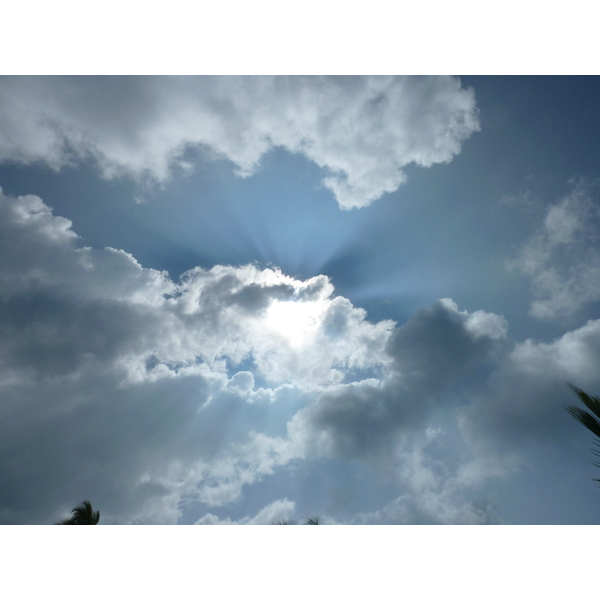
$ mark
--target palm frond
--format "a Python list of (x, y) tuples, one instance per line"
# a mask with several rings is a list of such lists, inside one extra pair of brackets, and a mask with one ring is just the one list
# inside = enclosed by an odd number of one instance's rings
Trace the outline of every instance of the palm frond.
[[(572, 391), (580, 400), (591, 413), (586, 411), (579, 407), (575, 406), (566, 406), (565, 408), (573, 418), (583, 425), (596, 436), (599, 438), (598, 440), (593, 440), (593, 444), (597, 447), (589, 449), (595, 457), (600, 457), (600, 402), (600, 398), (596, 397), (590, 396), (581, 389), (569, 383), (568, 385)], [(600, 468), (600, 461), (591, 461), (592, 465)], [(596, 486), (600, 487), (600, 479), (593, 478)]]
[(580, 400), (586, 407), (586, 408), (592, 412), (594, 416), (600, 419), (600, 398), (594, 396), (590, 396), (581, 389), (569, 383), (568, 385), (574, 394), (577, 395)]
[(67, 525), (95, 525), (99, 522), (100, 516), (100, 511), (93, 512), (90, 501), (84, 500), (82, 504), (76, 507), (71, 511), (72, 515), (70, 518), (61, 520), (56, 524)]
[[(318, 516), (314, 518), (309, 518), (304, 521), (304, 524), (311, 525), (316, 525), (320, 524), (320, 520)], [(296, 524), (294, 521), (282, 520), (278, 520), (271, 523), (273, 525), (289, 525)]]
[(572, 417), (583, 425), (589, 430), (597, 436), (600, 437), (600, 420), (596, 419), (593, 415), (586, 411), (578, 407), (574, 406), (567, 406), (566, 409)]

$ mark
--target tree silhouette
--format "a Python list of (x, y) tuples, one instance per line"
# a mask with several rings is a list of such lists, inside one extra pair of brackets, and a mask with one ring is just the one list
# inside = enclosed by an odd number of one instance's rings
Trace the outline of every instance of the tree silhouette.
[[(590, 396), (577, 387), (569, 383), (567, 384), (573, 392), (591, 413), (577, 406), (569, 406), (565, 407), (569, 414), (593, 433), (599, 440), (593, 440), (595, 447), (590, 450), (595, 456), (600, 457), (600, 398), (596, 397)], [(594, 478), (591, 479), (600, 487), (600, 479)], [(600, 467), (600, 462), (596, 461), (592, 461), (593, 465)]]
[(99, 522), (100, 516), (100, 511), (93, 512), (90, 501), (86, 501), (72, 510), (72, 515), (69, 519), (64, 519), (56, 523), (60, 525), (95, 525)]
[[(304, 521), (304, 524), (309, 525), (319, 525), (320, 523), (319, 517), (314, 517), (316, 518), (309, 518)], [(288, 522), (287, 520), (280, 520), (270, 523), (273, 525), (284, 525), (293, 524), (292, 522)]]

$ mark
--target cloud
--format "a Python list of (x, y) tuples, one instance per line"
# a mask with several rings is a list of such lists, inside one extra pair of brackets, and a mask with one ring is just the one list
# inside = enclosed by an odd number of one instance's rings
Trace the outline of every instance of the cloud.
[[(244, 488), (292, 461), (319, 450), (316, 437), (287, 428), (289, 418), (335, 382), (359, 377), (362, 370), (380, 374), (390, 361), (385, 348), (394, 324), (388, 320), (372, 325), (364, 312), (342, 297), (332, 297), (333, 287), (325, 275), (301, 282), (276, 270), (218, 265), (209, 270), (192, 269), (176, 283), (164, 272), (144, 268), (123, 250), (83, 248), (69, 221), (52, 215), (51, 209), (35, 196), (12, 198), (0, 193), (0, 322), (1, 464), (0, 518), (5, 522), (53, 522), (83, 493), (103, 507), (103, 522), (176, 522), (181, 514), (181, 501), (189, 497), (213, 507), (238, 501)], [(302, 336), (273, 326), (271, 309), (281, 304), (306, 323)]]
[(597, 232), (600, 216), (600, 211), (595, 198), (596, 186), (580, 181), (575, 184), (571, 193), (560, 201), (548, 207), (543, 223), (521, 249), (517, 258), (509, 262), (508, 266), (523, 273), (531, 278), (533, 298), (530, 308), (530, 314), (539, 319), (553, 319), (574, 314), (589, 303), (600, 300), (600, 252), (597, 248), (598, 242)]
[(420, 310), (404, 325), (396, 330), (393, 338), (390, 343), (390, 354), (395, 357), (398, 367), (404, 375), (405, 379), (419, 382), (419, 386), (434, 390), (457, 376), (461, 376), (469, 365), (484, 361), (488, 358), (498, 342), (506, 337), (507, 323), (503, 316), (478, 310), (471, 314), (466, 311), (459, 311), (457, 305), (450, 299), (446, 298), (439, 301), (429, 308)]
[(272, 524), (281, 521), (288, 521), (294, 513), (296, 508), (294, 502), (284, 498), (273, 502), (262, 509), (252, 517), (245, 517), (236, 521), (232, 521), (230, 517), (224, 519), (220, 519), (211, 513), (205, 515), (196, 521), (197, 525), (259, 525)]
[(480, 388), (474, 401), (464, 408), (463, 425), (470, 436), (482, 443), (498, 443), (506, 447), (518, 447), (525, 440), (556, 444), (566, 441), (565, 428), (566, 423), (564, 407), (572, 399), (565, 382), (571, 382), (585, 389), (593, 390), (600, 386), (600, 379), (596, 367), (600, 360), (600, 320), (589, 320), (584, 326), (566, 333), (549, 343), (539, 342), (529, 339), (517, 344), (497, 365), (489, 380)]
[(431, 414), (438, 407), (457, 402), (447, 391), (457, 385), (468, 385), (469, 380), (483, 377), (476, 366), (495, 360), (499, 345), (506, 332), (506, 323), (503, 317), (491, 313), (459, 311), (455, 303), (449, 299), (443, 299), (413, 315), (405, 324), (395, 329), (388, 341), (387, 351), (393, 362), (384, 377), (362, 379), (358, 381), (333, 385), (321, 394), (317, 401), (303, 412), (313, 428), (327, 431), (337, 452), (347, 456), (363, 456), (381, 452), (389, 456), (394, 446), (403, 435), (426, 427)]
[(492, 502), (488, 500), (477, 502), (461, 500), (453, 497), (453, 492), (444, 487), (440, 492), (429, 491), (417, 496), (413, 494), (401, 496), (387, 504), (380, 510), (357, 515), (355, 522), (359, 524), (410, 525), (480, 525), (497, 524), (499, 520), (497, 510)]
[(366, 77), (4, 77), (0, 79), (0, 161), (29, 164), (41, 162), (55, 169), (93, 157), (106, 179), (126, 175), (142, 180), (164, 182), (176, 171), (189, 172), (193, 167), (190, 150), (201, 149), (206, 157), (225, 158), (235, 164), (239, 175), (251, 176), (259, 167), (262, 156), (276, 146), (304, 156), (324, 169), (323, 185), (331, 190), (342, 209), (365, 207), (385, 193), (394, 191), (407, 179), (402, 169), (411, 162), (424, 167), (448, 162), (460, 152), (462, 142), (480, 128), (473, 90), (463, 88), (455, 77)]
[[(387, 320), (375, 325), (366, 322), (366, 313), (342, 298), (331, 298), (333, 287), (326, 276), (318, 276), (303, 283), (272, 269), (260, 269), (252, 265), (242, 267), (216, 266), (209, 270), (197, 268), (185, 273), (179, 285), (170, 280), (167, 273), (141, 267), (130, 254), (110, 248), (99, 250), (80, 248), (67, 220), (54, 216), (39, 198), (28, 196), (15, 200), (3, 196), (1, 205), (3, 236), (7, 246), (2, 259), (2, 291), (12, 326), (23, 326), (28, 315), (33, 334), (38, 313), (47, 329), (49, 318), (53, 319), (60, 336), (47, 334), (48, 341), (68, 340), (71, 329), (73, 341), (83, 344), (80, 353), (96, 353), (94, 345), (104, 343), (99, 339), (110, 335), (102, 325), (112, 310), (117, 324), (112, 343), (121, 337), (133, 338), (135, 329), (142, 336), (125, 349), (120, 362), (128, 365), (130, 378), (147, 378), (158, 372), (159, 365), (176, 364), (189, 368), (200, 361), (221, 372), (226, 366), (216, 367), (226, 359), (234, 366), (251, 357), (260, 375), (278, 383), (291, 380), (304, 385), (339, 377), (336, 368), (373, 367), (386, 361), (385, 344), (393, 323)], [(284, 307), (293, 320), (307, 319), (307, 330), (296, 345), (293, 331), (281, 331), (272, 307)]]
[(476, 470), (481, 473), (479, 478), (483, 482), (493, 477), (500, 477), (506, 474), (506, 470), (495, 466), (492, 458), (474, 459), (453, 471), (442, 460), (436, 459), (428, 454), (426, 448), (416, 446), (405, 454), (399, 470), (399, 477), (405, 486), (405, 493), (389, 502), (379, 510), (356, 515), (354, 522), (361, 524), (493, 524), (502, 522), (496, 506), (488, 496), (477, 493), (480, 486), (466, 480), (464, 474)]
[[(568, 402), (566, 380), (591, 391), (600, 384), (594, 368), (600, 359), (600, 321), (593, 320), (547, 344), (528, 339), (513, 346), (506, 340), (507, 322), (500, 314), (462, 310), (449, 297), (415, 313), (400, 327), (391, 321), (369, 322), (365, 311), (336, 294), (328, 278), (322, 275), (304, 281), (252, 265), (192, 269), (176, 282), (166, 273), (142, 267), (132, 256), (120, 250), (85, 248), (67, 220), (55, 215), (37, 196), (13, 198), (0, 194), (0, 475), (0, 522), (55, 522), (86, 496), (101, 509), (105, 523), (177, 523), (186, 505), (203, 504), (201, 523), (229, 521), (213, 516), (214, 508), (242, 502), (247, 488), (287, 470), (342, 461), (349, 470), (357, 461), (394, 488), (380, 495), (380, 507), (356, 517), (356, 522), (496, 522), (492, 488), (530, 459), (531, 445), (569, 440), (563, 405)], [(296, 498), (281, 500), (288, 490), (276, 489), (261, 512), (238, 522), (261, 522), (293, 514)]]

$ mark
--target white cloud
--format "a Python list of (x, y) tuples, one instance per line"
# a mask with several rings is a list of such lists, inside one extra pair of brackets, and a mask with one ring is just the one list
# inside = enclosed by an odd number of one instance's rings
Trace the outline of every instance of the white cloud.
[[(481, 456), (470, 450), (460, 438), (449, 439), (448, 422), (442, 427), (437, 428), (434, 435), (419, 434), (396, 451), (397, 461), (394, 465), (403, 493), (378, 510), (356, 515), (355, 522), (369, 524), (486, 524), (499, 522), (500, 518), (493, 501), (489, 497), (486, 487), (489, 481), (506, 476), (510, 471), (510, 465), (505, 465), (493, 455)], [(455, 459), (460, 454), (460, 461)]]
[(40, 161), (56, 169), (92, 156), (106, 178), (128, 175), (164, 183), (176, 169), (188, 173), (193, 167), (186, 155), (187, 149), (199, 147), (233, 162), (241, 176), (250, 176), (259, 166), (261, 157), (275, 146), (303, 155), (325, 170), (324, 185), (332, 191), (342, 209), (365, 207), (386, 192), (393, 192), (407, 179), (402, 169), (411, 162), (424, 167), (448, 162), (460, 151), (462, 142), (480, 128), (473, 91), (462, 89), (457, 77), (368, 77), (29, 77), (0, 79), (0, 160), (29, 164)]
[[(12, 510), (35, 488), (40, 490), (39, 515), (28, 512), (28, 519), (60, 518), (42, 513), (53, 503), (58, 507), (85, 492), (104, 507), (104, 519), (113, 522), (175, 522), (180, 515), (179, 502), (189, 496), (212, 506), (238, 501), (243, 488), (293, 460), (319, 450), (316, 438), (303, 430), (286, 432), (286, 418), (274, 422), (269, 407), (282, 402), (293, 413), (313, 400), (314, 395), (362, 369), (381, 373), (391, 361), (385, 348), (394, 326), (392, 322), (369, 323), (363, 310), (355, 308), (344, 298), (332, 297), (333, 288), (327, 277), (319, 276), (303, 282), (268, 268), (223, 266), (189, 271), (177, 284), (164, 273), (141, 267), (130, 254), (109, 248), (102, 250), (80, 247), (68, 220), (52, 216), (50, 209), (37, 197), (10, 198), (0, 193), (0, 304), (0, 389), (4, 397), (1, 422), (12, 425), (0, 435), (3, 460), (0, 467), (5, 485), (0, 518), (9, 521), (24, 519)], [(294, 334), (273, 326), (269, 308), (278, 303), (300, 306), (300, 315), (308, 315), (310, 334), (298, 343)], [(19, 462), (19, 471), (11, 471), (12, 457)]]
[(539, 229), (522, 248), (517, 258), (508, 263), (509, 268), (517, 269), (532, 278), (532, 291), (535, 298), (530, 305), (530, 314), (539, 319), (549, 319), (571, 315), (589, 303), (600, 300), (600, 252), (598, 248), (597, 228), (600, 216), (600, 210), (593, 196), (595, 186), (579, 181), (571, 193), (557, 203), (548, 207), (543, 223)]
[(451, 311), (460, 316), (464, 321), (464, 326), (467, 332), (475, 338), (486, 337), (493, 340), (500, 340), (505, 338), (507, 332), (508, 324), (506, 320), (503, 316), (492, 313), (488, 313), (482, 310), (478, 310), (471, 314), (466, 311), (459, 311), (456, 303), (449, 298), (443, 298), (439, 302)]
[[(340, 369), (376, 367), (389, 361), (384, 348), (394, 323), (386, 321), (373, 325), (365, 320), (366, 314), (342, 298), (332, 298), (333, 288), (326, 276), (319, 276), (303, 283), (272, 269), (260, 269), (251, 265), (240, 267), (216, 266), (208, 271), (198, 268), (189, 271), (177, 285), (166, 273), (144, 268), (128, 253), (110, 248), (99, 250), (77, 247), (77, 237), (70, 229), (69, 220), (53, 216), (39, 198), (29, 196), (14, 200), (1, 196), (2, 226), (6, 248), (2, 255), (2, 293), (5, 297), (34, 292), (51, 297), (65, 296), (59, 302), (80, 304), (79, 309), (98, 311), (105, 308), (132, 314), (131, 319), (145, 326), (129, 343), (126, 354), (119, 356), (120, 364), (129, 371), (129, 380), (152, 378), (158, 373), (197, 372), (203, 362), (216, 372), (223, 373), (226, 359), (232, 366), (251, 358), (258, 373), (272, 383), (292, 382), (298, 385), (326, 385), (342, 377)], [(298, 342), (298, 333), (280, 325), (272, 311), (281, 307), (293, 312), (289, 320), (299, 324), (306, 317), (311, 334)], [(85, 338), (86, 322), (77, 322), (82, 331), (73, 333)], [(329, 322), (336, 318), (336, 330), (331, 332)], [(239, 388), (241, 374), (236, 381)]]
[(211, 513), (205, 515), (196, 521), (196, 525), (259, 525), (272, 524), (281, 521), (288, 521), (294, 513), (296, 508), (294, 502), (285, 498), (277, 500), (261, 509), (257, 514), (252, 517), (245, 517), (236, 521), (232, 521), (230, 517), (224, 519), (220, 519)]
[(357, 515), (355, 522), (359, 524), (401, 524), (405, 525), (416, 524), (426, 524), (477, 525), (494, 524), (500, 522), (496, 507), (489, 499), (477, 502), (463, 498), (450, 487), (425, 491), (416, 497), (414, 493), (401, 496), (388, 503), (380, 510)]
[[(211, 269), (193, 269), (176, 283), (165, 273), (145, 268), (122, 250), (83, 248), (67, 220), (54, 216), (38, 197), (0, 197), (0, 456), (0, 522), (51, 522), (86, 496), (102, 509), (103, 521), (125, 523), (178, 522), (188, 501), (205, 504), (203, 522), (215, 521), (209, 507), (225, 507), (243, 500), (246, 488), (282, 471), (318, 461), (359, 461), (389, 475), (397, 487), (396, 500), (363, 519), (367, 522), (487, 522), (495, 518), (486, 499), (492, 481), (511, 472), (526, 456), (524, 440), (560, 439), (564, 428), (565, 379), (592, 391), (600, 382), (594, 374), (600, 358), (600, 321), (592, 321), (548, 344), (529, 340), (508, 349), (505, 318), (490, 312), (462, 310), (448, 297), (418, 312), (399, 328), (389, 321), (369, 322), (364, 311), (338, 295), (325, 275), (301, 282), (276, 270), (218, 265)], [(265, 511), (243, 522), (257, 522), (292, 514), (294, 499), (272, 503), (289, 492), (281, 490), (264, 499)], [(298, 327), (277, 326), (281, 306), (300, 321)]]
[(590, 384), (596, 381), (595, 367), (600, 360), (600, 320), (589, 320), (585, 325), (573, 331), (568, 332), (559, 338), (550, 343), (536, 343), (530, 339), (517, 345), (510, 355), (510, 360), (519, 371), (526, 372), (537, 377), (547, 377), (549, 370), (557, 378), (572, 378)]

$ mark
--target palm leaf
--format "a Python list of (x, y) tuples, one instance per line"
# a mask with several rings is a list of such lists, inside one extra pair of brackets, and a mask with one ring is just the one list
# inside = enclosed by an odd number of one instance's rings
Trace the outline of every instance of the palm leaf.
[(572, 417), (583, 425), (593, 433), (600, 438), (600, 421), (588, 412), (578, 407), (572, 406), (568, 406), (566, 409)]
[[(594, 415), (593, 417), (596, 423), (600, 423), (600, 398), (596, 397), (590, 396), (581, 389), (571, 384), (567, 384), (576, 396), (577, 395), (580, 400), (585, 406)], [(599, 435), (599, 432), (594, 431), (595, 435)]]
[[(593, 444), (597, 447), (590, 450), (594, 456), (600, 457), (600, 402), (600, 398), (596, 397), (590, 396), (581, 389), (569, 383), (569, 387), (591, 413), (576, 406), (566, 406), (565, 408), (573, 418), (583, 425), (596, 436), (599, 440), (593, 440)], [(596, 461), (592, 461), (593, 465), (600, 468), (600, 462)], [(600, 479), (593, 478), (593, 480), (600, 488)]]
[[(319, 516), (314, 518), (309, 518), (304, 521), (304, 524), (311, 525), (316, 525), (320, 524)], [(278, 520), (271, 523), (273, 525), (284, 525), (295, 524), (295, 522), (293, 521), (282, 520)]]
[(90, 501), (84, 500), (82, 504), (76, 507), (71, 511), (72, 515), (70, 518), (61, 520), (56, 524), (67, 525), (95, 525), (99, 522), (100, 516), (100, 511), (93, 512)]

